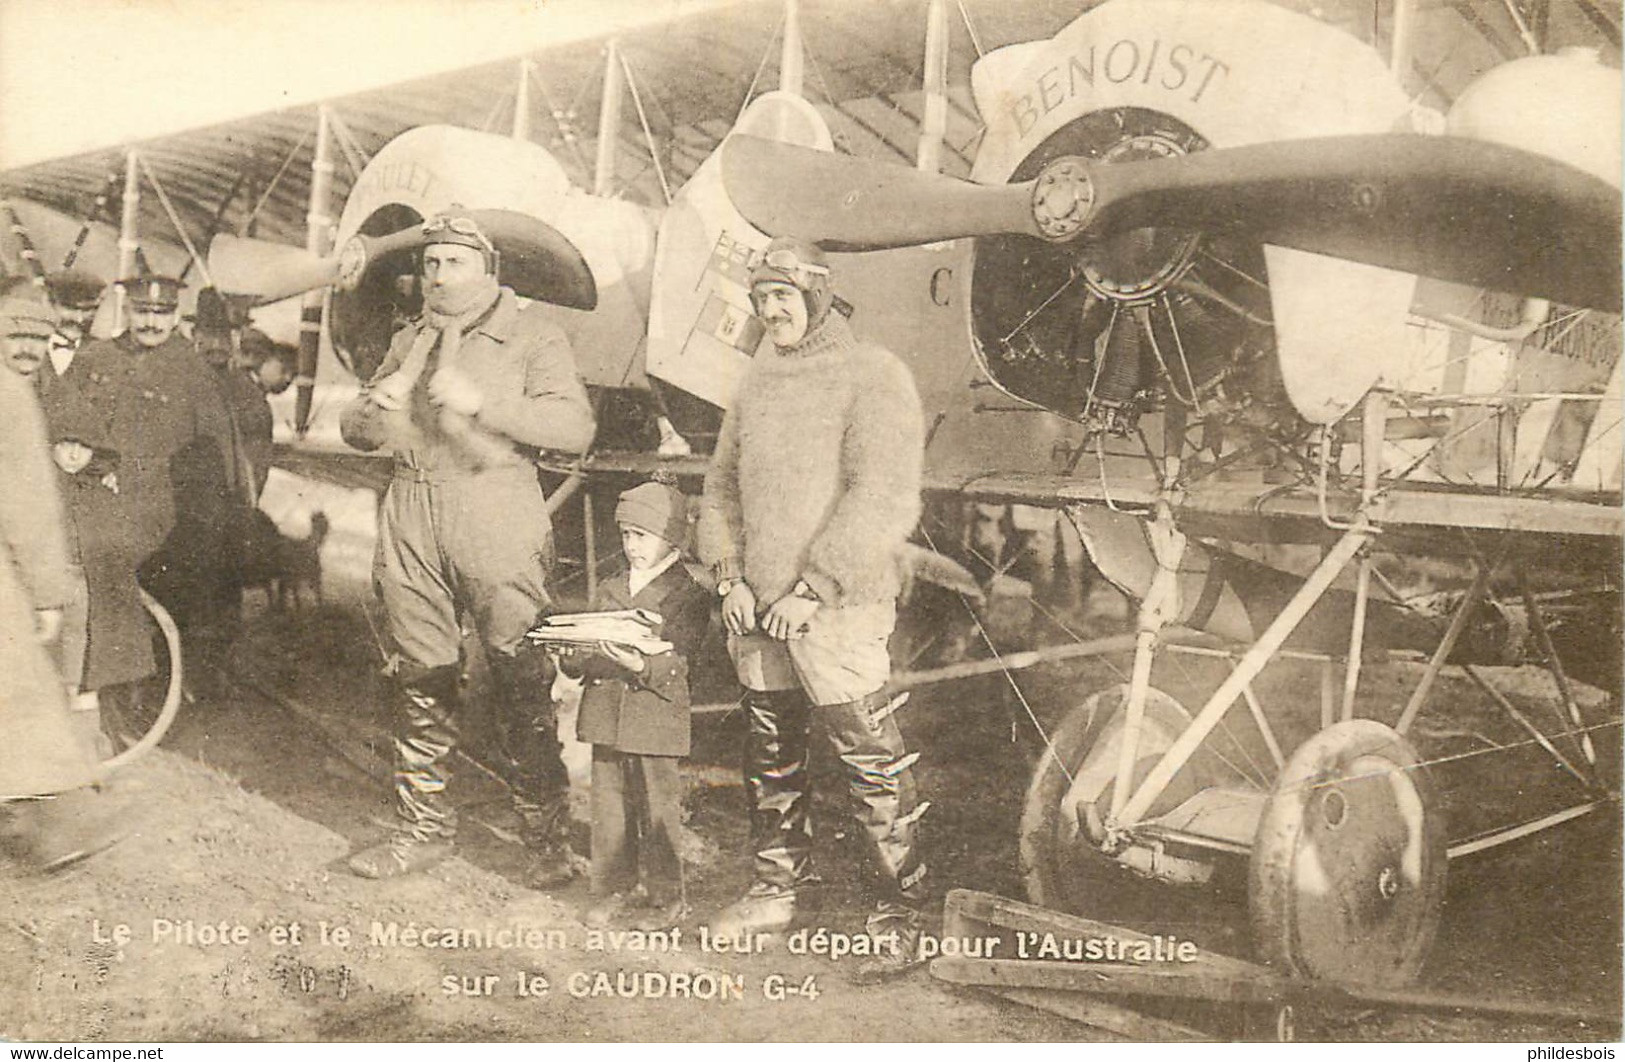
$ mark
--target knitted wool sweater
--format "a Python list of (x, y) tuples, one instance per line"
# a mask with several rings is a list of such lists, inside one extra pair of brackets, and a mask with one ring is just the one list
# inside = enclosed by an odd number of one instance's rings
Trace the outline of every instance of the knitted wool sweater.
[(763, 607), (790, 591), (803, 578), (826, 605), (834, 607), (888, 601), (898, 594), (897, 554), (919, 519), (924, 420), (910, 371), (897, 357), (877, 345), (855, 340), (843, 316), (833, 312), (801, 344), (756, 357), (726, 416), (707, 478), (697, 535), (700, 558), (714, 566), (719, 578), (745, 578)]

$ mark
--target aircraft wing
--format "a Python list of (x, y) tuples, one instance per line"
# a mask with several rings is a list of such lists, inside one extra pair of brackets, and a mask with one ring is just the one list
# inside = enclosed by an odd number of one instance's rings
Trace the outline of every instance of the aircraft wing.
[[(302, 247), (305, 237), (316, 107), (326, 101), (343, 127), (333, 181), (341, 201), (363, 160), (408, 127), (432, 123), (505, 131), (513, 127), (519, 59), (535, 59), (528, 95), (532, 138), (555, 150), (575, 184), (591, 187), (604, 43), (614, 37), (640, 85), (644, 111), (671, 186), (680, 185), (717, 146), (756, 76), (758, 92), (774, 85), (773, 41), (783, 12), (780, 0), (703, 0), (525, 5), (428, 4), (399, 9), (353, 0), (317, 5), (246, 5), (226, 20), (209, 14), (207, 0), (184, 0), (158, 8), (93, 0), (10, 0), (0, 17), (0, 191), (81, 217), (91, 212), (116, 223), (126, 149), (138, 149), (197, 245), (213, 232), (245, 232)], [(867, 157), (913, 161), (921, 119), (922, 4), (816, 0), (801, 5), (808, 52), (807, 95), (826, 113), (840, 150)], [(1412, 79), (1420, 102), (1439, 109), (1484, 69), (1525, 52), (1519, 29), (1498, 5), (1419, 5)], [(945, 173), (967, 174), (980, 124), (970, 99), (967, 70), (977, 53), (1048, 37), (1077, 14), (1071, 5), (964, 0), (964, 18), (954, 18)], [(1618, 6), (1594, 0), (1542, 5), (1547, 51), (1570, 44), (1600, 46), (1617, 63), (1620, 35)], [(623, 193), (656, 203), (661, 193), (635, 107), (621, 116)], [(1369, 3), (1286, 0), (1366, 40), (1373, 33)], [(165, 206), (149, 195), (142, 203), (141, 234), (173, 240)], [(62, 56), (99, 76), (65, 78)]]
[[(591, 188), (606, 41), (615, 39), (640, 90), (640, 105), (621, 114), (617, 195), (658, 205), (662, 182), (678, 188), (721, 141), (747, 93), (774, 87), (780, 0), (699, 0), (531, 5), (416, 4), (409, 11), (353, 0), (317, 5), (248, 5), (224, 19), (209, 14), (207, 0), (184, 0), (158, 8), (99, 0), (10, 0), (0, 22), (0, 195), (116, 228), (129, 149), (167, 194), (141, 197), (140, 238), (179, 244), (177, 221), (200, 252), (216, 233), (246, 234), (299, 247), (305, 245), (317, 104), (328, 103), (338, 135), (332, 178), (334, 202), (343, 202), (365, 160), (406, 128), (433, 123), (507, 132), (523, 106), (530, 137), (555, 152), (574, 185)], [(912, 163), (921, 126), (922, 4), (811, 0), (800, 5), (809, 63), (805, 93), (825, 115), (841, 152)], [(1521, 33), (1539, 31), (1547, 51), (1570, 45), (1601, 47), (1605, 62), (1618, 63), (1620, 16), (1616, 6), (1596, 0), (1543, 4), (1540, 25), (1519, 27), (1499, 5), (1419, 5), (1409, 81), (1420, 103), (1440, 110), (1479, 72), (1527, 51)], [(1070, 5), (965, 0), (953, 21), (944, 173), (966, 176), (982, 125), (970, 96), (968, 67), (978, 54), (1048, 37), (1077, 14)], [(1375, 32), (1368, 2), (1283, 0), (1365, 40)], [(64, 78), (64, 55), (96, 77)], [(0, 259), (15, 272), (18, 248), (5, 244)], [(519, 91), (519, 60), (534, 60)]]

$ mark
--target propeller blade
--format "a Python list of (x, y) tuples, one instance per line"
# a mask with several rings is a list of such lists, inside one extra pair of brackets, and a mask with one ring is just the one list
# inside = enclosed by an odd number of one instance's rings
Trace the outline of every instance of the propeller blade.
[(251, 295), (260, 302), (273, 302), (332, 282), (336, 263), (333, 259), (319, 257), (302, 248), (262, 240), (218, 234), (211, 242), (208, 253), (209, 272), (219, 290), (227, 294)]
[(1409, 134), (1382, 134), (1267, 143), (1110, 165), (1077, 158), (1054, 159), (1036, 182), (988, 187), (906, 168), (735, 135), (724, 144), (723, 170), (728, 192), (745, 218), (769, 234), (796, 234), (836, 250), (876, 250), (966, 236), (1045, 234), (1033, 215), (1037, 198), (1051, 236), (1065, 230), (1067, 239), (1105, 237), (1148, 226), (1236, 232), (1258, 241), (1461, 283), (1616, 312), (1621, 308), (1620, 196), (1610, 184), (1561, 162), (1510, 147), (1470, 139)]
[(800, 147), (737, 133), (726, 140), (721, 151), (725, 190), (742, 216), (768, 235), (793, 235), (820, 243), (828, 249), (859, 251), (918, 245), (960, 237), (1012, 233), (1039, 235), (1030, 207), (1031, 185), (980, 185), (905, 167)]
[(1262, 242), (1481, 287), (1616, 312), (1620, 311), (1620, 196), (1608, 183), (1547, 157), (1477, 140), (1408, 134), (1388, 134), (1280, 142), (1201, 152), (1181, 157), (1088, 167), (1097, 206), (1084, 225), (1089, 234), (1104, 235), (1152, 225), (1207, 231), (1236, 231)]
[[(383, 236), (355, 236), (331, 256), (321, 257), (288, 245), (221, 235), (210, 244), (209, 267), (218, 288), (227, 293), (252, 295), (261, 303), (274, 302), (335, 283), (354, 287), (368, 267), (393, 252), (418, 246), (422, 239), (420, 227), (414, 225)], [(584, 310), (596, 308), (597, 288), (591, 270), (577, 247), (551, 226), (527, 214), (503, 209), (467, 211), (500, 252), (499, 278), (519, 295)]]
[(578, 310), (592, 310), (597, 306), (598, 295), (593, 274), (581, 251), (555, 228), (529, 214), (503, 209), (486, 209), (467, 212), (500, 251), (499, 278), (519, 295)]

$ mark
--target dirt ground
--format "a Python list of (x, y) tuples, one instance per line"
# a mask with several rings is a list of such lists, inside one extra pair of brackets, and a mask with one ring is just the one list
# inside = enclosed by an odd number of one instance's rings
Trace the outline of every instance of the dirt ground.
[[(327, 604), (279, 614), (252, 600), (236, 691), (227, 703), (186, 708), (163, 748), (117, 775), (108, 789), (130, 809), (127, 839), (96, 859), (46, 879), (0, 863), (0, 1035), (21, 1040), (90, 1041), (836, 1040), (1043, 1041), (1111, 1039), (1107, 1032), (916, 973), (878, 988), (853, 984), (850, 959), (791, 954), (783, 940), (749, 956), (701, 950), (698, 927), (746, 885), (743, 794), (736, 777), (739, 712), (698, 716), (688, 795), (687, 893), (694, 912), (674, 950), (644, 950), (657, 941), (620, 937), (595, 948), (578, 916), (587, 901), (583, 880), (548, 896), (520, 886), (520, 853), (502, 786), (466, 760), (455, 783), (465, 820), (457, 857), (420, 876), (379, 884), (350, 876), (343, 856), (378, 837), (388, 819), (386, 719), (375, 647), (356, 586), (331, 579)], [(1620, 824), (1615, 809), (1452, 865), (1443, 923), (1422, 989), (1618, 1011), (1621, 989)], [(1023, 795), (1045, 731), (1088, 692), (1121, 680), (1126, 658), (1109, 658), (992, 677), (918, 691), (903, 712), (905, 735), (922, 751), (919, 784), (932, 805), (923, 835), (936, 897), (961, 887), (1021, 898), (1017, 837)], [(1345, 1041), (1613, 1039), (1618, 1027), (1346, 1006), (1297, 1015), (1299, 1038)], [(1540, 804), (1557, 785), (1550, 762), (1522, 754), (1458, 757), (1448, 764), (1447, 810), (1459, 824), (1513, 799)], [(811, 928), (856, 933), (866, 904), (857, 840), (844, 830), (827, 763), (815, 812), (825, 890)], [(1167, 899), (1144, 929), (1192, 936), (1206, 947), (1249, 958), (1244, 899), (1231, 895), (1155, 893)], [(1455, 712), (1422, 734), (1427, 755), (1444, 758), (1506, 737), (1474, 712)], [(424, 947), (412, 931), (514, 929), (536, 946)], [(1124, 610), (1100, 596), (1066, 620), (1076, 636), (1122, 630)], [(1313, 675), (1283, 674), (1259, 690), (1263, 700), (1316, 697)], [(1399, 667), (1372, 675), (1373, 704), (1402, 703), (1408, 675)], [(1208, 681), (1197, 663), (1158, 678), (1175, 694)], [(355, 547), (339, 538), (329, 548), (336, 569)], [(578, 850), (587, 849), (584, 807), (578, 809)], [(470, 749), (479, 756), (478, 718), (471, 720)]]

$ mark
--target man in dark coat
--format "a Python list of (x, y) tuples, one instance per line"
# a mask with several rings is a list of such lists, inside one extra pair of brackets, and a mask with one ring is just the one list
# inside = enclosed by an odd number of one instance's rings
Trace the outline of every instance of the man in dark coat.
[(47, 293), (58, 320), (58, 326), (50, 341), (50, 356), (51, 378), (69, 376), (78, 353), (90, 338), (92, 325), (98, 313), (105, 286), (101, 278), (82, 270), (71, 269), (48, 274), (45, 279)]
[(230, 418), (218, 391), (189, 342), (177, 334), (179, 280), (150, 276), (123, 281), (130, 312), (130, 327), (117, 338), (92, 342), (80, 354), (86, 376), (80, 383), (111, 448), (119, 453), (118, 485), (133, 518), (135, 536), (147, 558), (141, 567), (142, 584), (167, 607), (181, 628), (190, 673), (202, 680), (204, 694), (220, 692), (229, 624), (222, 624), (218, 568), (229, 561), (236, 483)]
[(242, 459), (252, 483), (252, 498), (255, 505), (263, 491), (273, 459), (274, 418), (268, 395), (286, 387), (291, 378), (282, 369), (291, 364), (295, 355), (257, 329), (247, 328), (242, 331), (238, 354), (225, 373), (225, 391), (237, 426)]

